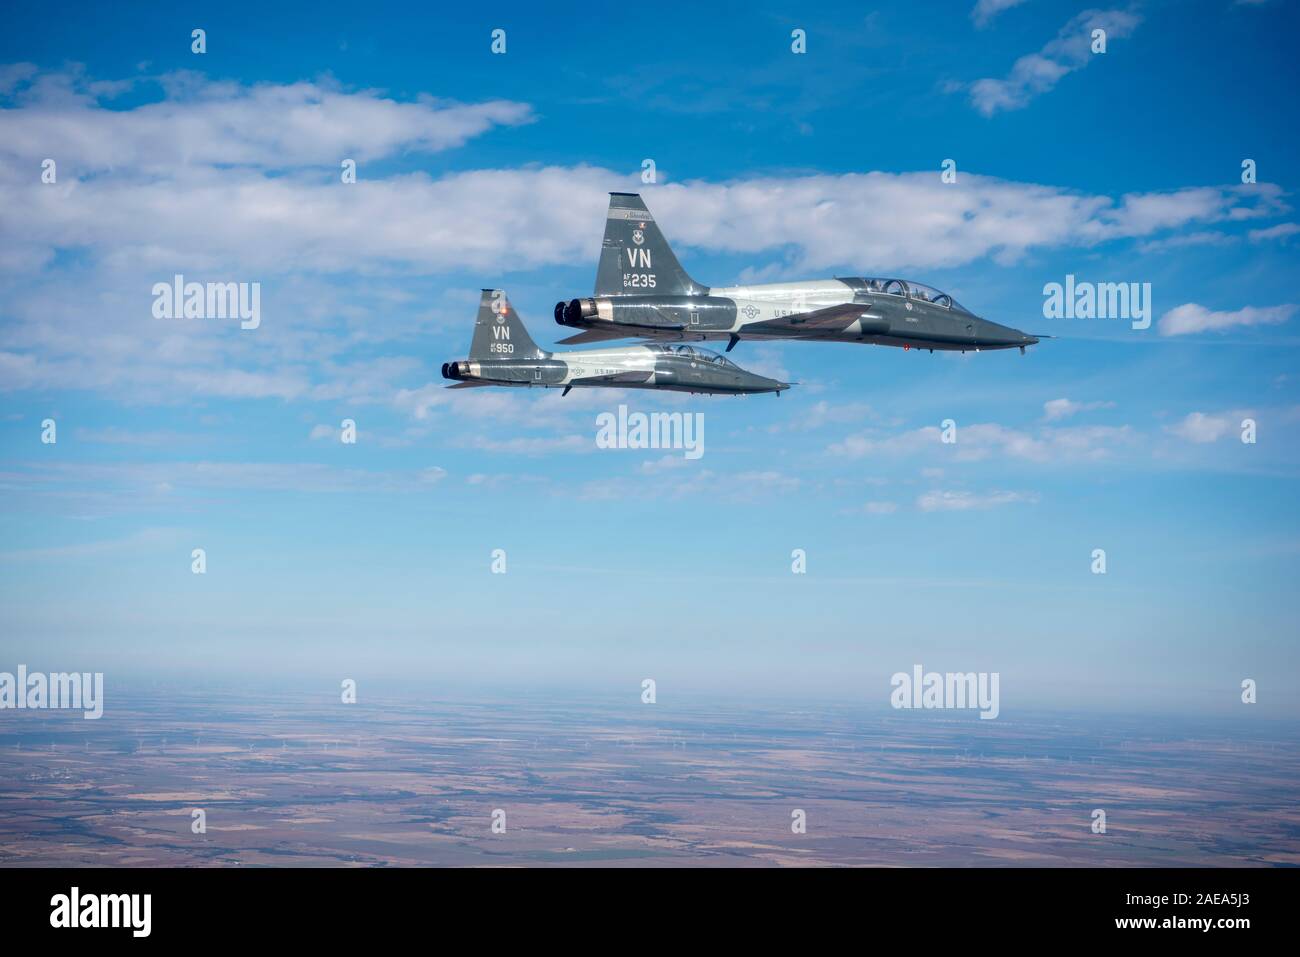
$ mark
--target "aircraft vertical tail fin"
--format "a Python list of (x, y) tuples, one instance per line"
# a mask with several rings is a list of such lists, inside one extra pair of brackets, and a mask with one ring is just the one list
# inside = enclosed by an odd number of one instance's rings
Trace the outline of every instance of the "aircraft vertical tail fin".
[(502, 358), (544, 358), (549, 354), (538, 347), (529, 334), (518, 314), (511, 305), (503, 290), (484, 289), (482, 293), (469, 354), (469, 359)]
[(611, 193), (604, 236), (596, 278), (595, 296), (606, 296), (646, 294), (681, 295), (705, 295), (708, 289), (691, 278), (681, 266), (639, 194), (627, 193)]

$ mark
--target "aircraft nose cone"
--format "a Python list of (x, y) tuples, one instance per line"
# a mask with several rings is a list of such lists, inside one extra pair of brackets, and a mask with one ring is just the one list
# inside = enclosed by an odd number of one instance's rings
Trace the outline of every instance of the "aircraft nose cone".
[(758, 392), (768, 392), (779, 393), (790, 388), (790, 384), (782, 381), (751, 373), (745, 384), (749, 391)]
[(985, 346), (990, 348), (1023, 347), (1038, 343), (1037, 337), (1029, 335), (1015, 328), (989, 322), (977, 334), (977, 339), (982, 339)]

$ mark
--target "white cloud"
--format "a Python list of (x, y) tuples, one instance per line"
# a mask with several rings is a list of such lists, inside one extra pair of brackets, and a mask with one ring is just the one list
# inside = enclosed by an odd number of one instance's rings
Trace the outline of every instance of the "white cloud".
[(44, 494), (70, 487), (86, 488), (97, 494), (110, 490), (133, 490), (163, 495), (188, 494), (196, 490), (226, 489), (301, 492), (387, 493), (419, 490), (446, 477), (446, 471), (437, 465), (414, 470), (382, 471), (335, 467), (319, 463), (223, 462), (202, 461), (198, 462), (82, 463), (39, 464), (5, 474), (6, 485), (11, 491)]
[(876, 430), (850, 435), (828, 446), (827, 450), (830, 454), (854, 459), (877, 454), (901, 456), (914, 454), (923, 450), (939, 449), (941, 434), (939, 427), (927, 426), (902, 433), (884, 434)]
[(956, 442), (951, 445), (942, 445), (940, 429), (930, 426), (890, 435), (869, 432), (851, 435), (827, 448), (830, 454), (856, 459), (869, 455), (908, 456), (924, 452), (962, 462), (983, 461), (995, 456), (1047, 464), (1107, 459), (1116, 449), (1131, 445), (1135, 437), (1129, 426), (1095, 426), (1041, 427), (1032, 431), (1016, 429), (993, 423), (978, 423), (969, 425), (958, 425)]
[(1287, 321), (1300, 307), (1295, 304), (1286, 304), (1270, 307), (1247, 307), (1234, 311), (1214, 311), (1194, 303), (1186, 303), (1178, 306), (1166, 313), (1159, 322), (1158, 329), (1161, 336), (1176, 336), (1208, 331), (1221, 331), (1236, 327), (1278, 324)]
[(1239, 428), (1245, 413), (1230, 412), (1217, 414), (1207, 414), (1200, 412), (1193, 412), (1186, 416), (1176, 424), (1166, 427), (1166, 431), (1197, 444), (1212, 443)]
[(477, 435), (468, 441), (469, 447), (482, 451), (498, 453), (529, 455), (557, 452), (575, 452), (584, 453), (596, 451), (594, 432), (588, 436), (571, 435), (563, 436), (519, 436), (506, 439), (495, 439)]
[(1054, 421), (1072, 416), (1082, 411), (1089, 411), (1106, 408), (1113, 408), (1116, 403), (1107, 401), (1096, 401), (1084, 403), (1072, 401), (1067, 398), (1060, 398), (1044, 402), (1044, 420), (1049, 421)]
[[(161, 102), (110, 110), (92, 92), (102, 88), (78, 75), (18, 72), (21, 91), (0, 114), (0, 276), (6, 283), (0, 339), (0, 392), (43, 388), (126, 394), (138, 402), (173, 402), (199, 397), (390, 403), (419, 420), (451, 407), (471, 415), (520, 407), (480, 390), (446, 393), (441, 382), (426, 384), (429, 361), (408, 347), (451, 318), (403, 320), (383, 309), (390, 301), (410, 311), (410, 274), (484, 273), (592, 263), (608, 189), (640, 188), (638, 176), (587, 166), (468, 170), (444, 175), (363, 173), (355, 185), (340, 184), (334, 157), (355, 128), (368, 129), (370, 155), (429, 149), (526, 116), (525, 108), (500, 115), (423, 98), (400, 104), (373, 92), (347, 92), (322, 83), (244, 86), (188, 77), (170, 79)], [(1086, 247), (1194, 225), (1272, 215), (1284, 205), (1277, 185), (1202, 187), (1114, 198), (966, 173), (956, 188), (927, 172), (773, 176), (733, 181), (660, 184), (646, 197), (689, 266), (691, 247), (780, 257), (786, 273), (923, 270), (989, 259), (1004, 263), (1041, 249)], [(149, 313), (151, 285), (180, 271), (192, 280), (262, 281), (262, 325), (253, 333), (211, 323), (154, 320)], [(256, 152), (257, 124), (290, 114), (317, 131), (298, 143)], [(33, 187), (47, 134), (68, 150), (56, 185)], [(184, 116), (190, 151), (184, 158), (155, 143), (159, 120)], [(358, 343), (402, 342), (402, 356), (356, 356)], [(813, 410), (811, 423), (866, 412), (855, 407)], [(459, 317), (456, 289), (434, 308)], [(780, 352), (759, 353), (759, 365), (779, 372)], [(62, 125), (94, 130), (96, 141), (81, 142)], [(890, 222), (890, 230), (845, 229), (860, 222)], [(529, 411), (555, 419), (560, 407), (535, 405)], [(699, 276), (716, 284), (734, 277)]]
[(811, 431), (830, 425), (857, 421), (875, 417), (870, 404), (862, 401), (845, 401), (829, 402), (825, 400), (819, 400), (784, 425), (772, 425), (768, 431)]
[(694, 463), (679, 453), (663, 455), (659, 458), (642, 462), (638, 470), (643, 474), (652, 475), (694, 467)]
[(975, 109), (987, 117), (998, 112), (1023, 108), (1035, 97), (1052, 89), (1063, 76), (1086, 67), (1096, 55), (1091, 52), (1092, 31), (1098, 28), (1106, 30), (1107, 42), (1132, 36), (1142, 19), (1130, 10), (1088, 10), (1079, 14), (1062, 27), (1057, 36), (1038, 52), (1020, 57), (1004, 79), (983, 78), (970, 85), (970, 97)]
[(77, 72), (26, 76), (31, 85), (9, 84), (20, 108), (0, 110), (0, 139), (5, 153), (26, 158), (53, 157), (59, 165), (61, 176), (80, 177), (104, 171), (137, 173), (166, 172), (185, 166), (228, 166), (279, 169), (295, 167), (328, 168), (337, 182), (344, 158), (361, 163), (405, 152), (434, 152), (456, 147), (496, 126), (514, 126), (534, 119), (528, 104), (499, 100), (469, 105), (422, 96), (414, 102), (399, 102), (372, 90), (348, 92), (333, 82), (243, 85), (212, 81), (198, 74), (174, 74), (161, 78), (165, 98), (127, 110), (104, 109), (102, 91)]
[(113, 540), (104, 540), (39, 548), (31, 548), (0, 551), (0, 560), (29, 561), (47, 559), (77, 559), (87, 557), (96, 557), (134, 551), (154, 551), (172, 548), (183, 539), (184, 530), (177, 528), (144, 528), (125, 537)]
[(1080, 403), (1074, 402), (1066, 398), (1053, 399), (1044, 403), (1044, 418), (1049, 421), (1055, 420), (1071, 416), (1080, 410)]
[(982, 29), (988, 25), (997, 15), (1006, 10), (1019, 5), (1026, 0), (979, 0), (971, 12), (971, 18), (977, 28)]
[[(63, 250), (86, 250), (112, 268), (242, 274), (250, 278), (310, 270), (352, 274), (388, 270), (434, 273), (457, 269), (519, 269), (590, 261), (600, 233), (606, 190), (639, 188), (638, 176), (588, 166), (469, 170), (434, 178), (424, 173), (360, 177), (354, 186), (339, 183), (337, 157), (358, 152), (347, 137), (362, 128), (368, 152), (377, 156), (447, 144), (527, 115), (524, 104), (449, 106), (433, 101), (399, 104), (370, 93), (333, 92), (314, 84), (248, 87), (212, 83), (195, 96), (114, 110), (78, 94), (66, 110), (42, 94), (0, 112), (0, 157), (1, 249), (22, 251), (0, 259), (0, 265), (26, 272)], [(1115, 198), (966, 174), (956, 189), (927, 172), (761, 177), (726, 183), (661, 184), (648, 199), (675, 242), (733, 252), (793, 248), (786, 271), (860, 264), (883, 270), (954, 266), (991, 256), (1008, 262), (1035, 248), (1093, 244), (1182, 226), (1269, 214), (1280, 206), (1279, 191), (1269, 183), (1246, 189), (1207, 187)], [(297, 104), (316, 137), (262, 146), (265, 129), (276, 130)], [(30, 190), (28, 171), (47, 156), (62, 157), (58, 184)], [(845, 230), (846, 223), (891, 222), (891, 230)], [(92, 175), (99, 164), (112, 166), (112, 176)]]
[(802, 484), (801, 479), (773, 470), (752, 470), (740, 472), (728, 479), (727, 488), (734, 493), (753, 495), (770, 491), (789, 492), (796, 491)]
[[(247, 170), (188, 170), (167, 179), (133, 183), (125, 179), (72, 181), (32, 191), (0, 171), (0, 197), (9, 213), (0, 224), (0, 239), (29, 250), (11, 265), (26, 270), (63, 249), (88, 251), (110, 267), (146, 270), (155, 282), (180, 270), (197, 278), (236, 276), (263, 279), (289, 270), (355, 273), (394, 270), (431, 274), (459, 269), (523, 269), (589, 261), (600, 233), (607, 189), (633, 187), (632, 178), (587, 166), (457, 172), (438, 179), (419, 173), (338, 186), (313, 176), (267, 176)], [(1278, 204), (1276, 187), (1263, 183), (1253, 191), (1207, 187), (1125, 197), (1121, 200), (967, 174), (960, 190), (943, 186), (930, 173), (871, 173), (758, 179), (724, 184), (698, 182), (660, 185), (647, 199), (675, 244), (754, 254), (787, 243), (797, 250), (786, 271), (869, 264), (882, 271), (957, 266), (988, 257), (1011, 263), (1032, 249), (1093, 245), (1193, 224), (1269, 214)], [(844, 230), (845, 222), (893, 222), (891, 230)], [(718, 285), (731, 277), (703, 277)]]
[(431, 410), (447, 403), (450, 399), (445, 386), (430, 383), (415, 389), (399, 389), (393, 401), (396, 407), (418, 420), (427, 419)]
[(1259, 242), (1277, 239), (1284, 239), (1300, 233), (1300, 223), (1286, 222), (1271, 227), (1249, 231), (1248, 237), (1251, 242)]
[(961, 511), (992, 508), (1004, 505), (1020, 503), (1036, 504), (1039, 500), (1038, 494), (1013, 491), (995, 491), (984, 493), (954, 490), (935, 490), (923, 493), (917, 498), (917, 506), (923, 511)]
[(1198, 246), (1215, 246), (1228, 245), (1237, 241), (1238, 237), (1219, 231), (1198, 231), (1189, 233), (1175, 235), (1142, 243), (1139, 248), (1142, 253), (1157, 253), (1173, 249), (1180, 249)]
[(565, 483), (557, 489), (558, 493), (584, 501), (649, 500), (663, 500), (674, 501), (697, 497), (700, 487), (725, 488), (730, 503), (761, 501), (796, 491), (805, 484), (800, 477), (773, 470), (744, 470), (733, 473), (717, 473), (705, 467), (702, 459), (688, 460), (679, 455), (681, 466), (668, 466), (666, 462), (657, 460), (649, 468), (641, 467), (629, 473), (620, 480), (597, 479), (579, 484)]

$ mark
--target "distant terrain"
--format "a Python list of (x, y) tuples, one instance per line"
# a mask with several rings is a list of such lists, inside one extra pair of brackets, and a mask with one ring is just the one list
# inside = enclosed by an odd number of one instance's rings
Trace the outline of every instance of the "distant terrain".
[[(717, 866), (1300, 865), (1300, 741), (1292, 724), (1058, 715), (1000, 717), (806, 707), (796, 710), (691, 710), (660, 704), (557, 699), (454, 702), (391, 699), (344, 706), (326, 696), (176, 695), (162, 692), (112, 704), (98, 722), (69, 713), (7, 711), (0, 716), (0, 865), (336, 866), (663, 865)], [(1092, 833), (1094, 809), (1106, 813), (1106, 834)], [(206, 833), (191, 832), (196, 808), (206, 815)], [(790, 829), (795, 810), (806, 815), (806, 834)], [(505, 833), (492, 833), (493, 812), (504, 811)]]

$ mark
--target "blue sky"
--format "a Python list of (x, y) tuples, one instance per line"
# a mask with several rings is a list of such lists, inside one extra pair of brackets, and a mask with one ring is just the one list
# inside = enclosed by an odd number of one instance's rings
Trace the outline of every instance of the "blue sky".
[[(610, 691), (654, 676), (662, 689), (887, 701), (889, 674), (912, 667), (1001, 672), (1003, 705), (1199, 712), (1237, 709), (1240, 680), (1260, 680), (1260, 712), (1295, 715), (1297, 529), (1297, 252), (1294, 3), (1154, 3), (1099, 7), (1026, 0), (1020, 3), (606, 8), (511, 6), (434, 13), (421, 6), (76, 7), (66, 16), (19, 8), (0, 40), (0, 424), (7, 508), (0, 515), (0, 664), (172, 677), (282, 673), (293, 683), (438, 678), (468, 691), (524, 684)], [(896, 274), (938, 286), (990, 320), (1055, 336), (1027, 354), (928, 355), (870, 346), (742, 343), (732, 355), (741, 365), (801, 383), (780, 399), (445, 391), (438, 366), (466, 353), (479, 287), (504, 286), (540, 343), (558, 340), (552, 304), (590, 293), (608, 189), (641, 189), (688, 271), (704, 282)], [(595, 415), (618, 406), (705, 412), (705, 456), (596, 449)], [(262, 283), (262, 326), (153, 318), (151, 287), (174, 276)], [(1065, 278), (1151, 284), (1155, 322), (1043, 319), (1043, 287)], [(1097, 22), (1108, 27), (1108, 52), (1093, 56), (1082, 39)], [(357, 445), (333, 437), (344, 417), (358, 422)], [(491, 549), (507, 550), (508, 574), (489, 574)], [(208, 550), (208, 574), (189, 573), (194, 547)], [(959, 423), (955, 446), (935, 440), (946, 418)], [(808, 574), (790, 574), (793, 548), (808, 551)], [(342, 159), (357, 159), (358, 183), (340, 183)], [(39, 442), (44, 418), (58, 422), (58, 444)], [(1242, 418), (1258, 422), (1257, 443), (1238, 440)], [(1107, 550), (1107, 575), (1090, 573), (1094, 548)], [(189, 52), (194, 27), (207, 30), (207, 53)], [(57, 183), (40, 183), (42, 159), (57, 161)], [(793, 29), (807, 30), (807, 54), (790, 52)], [(506, 55), (488, 50), (496, 27), (506, 29)], [(939, 181), (947, 158), (957, 162), (957, 183)], [(659, 182), (640, 184), (647, 157)]]

